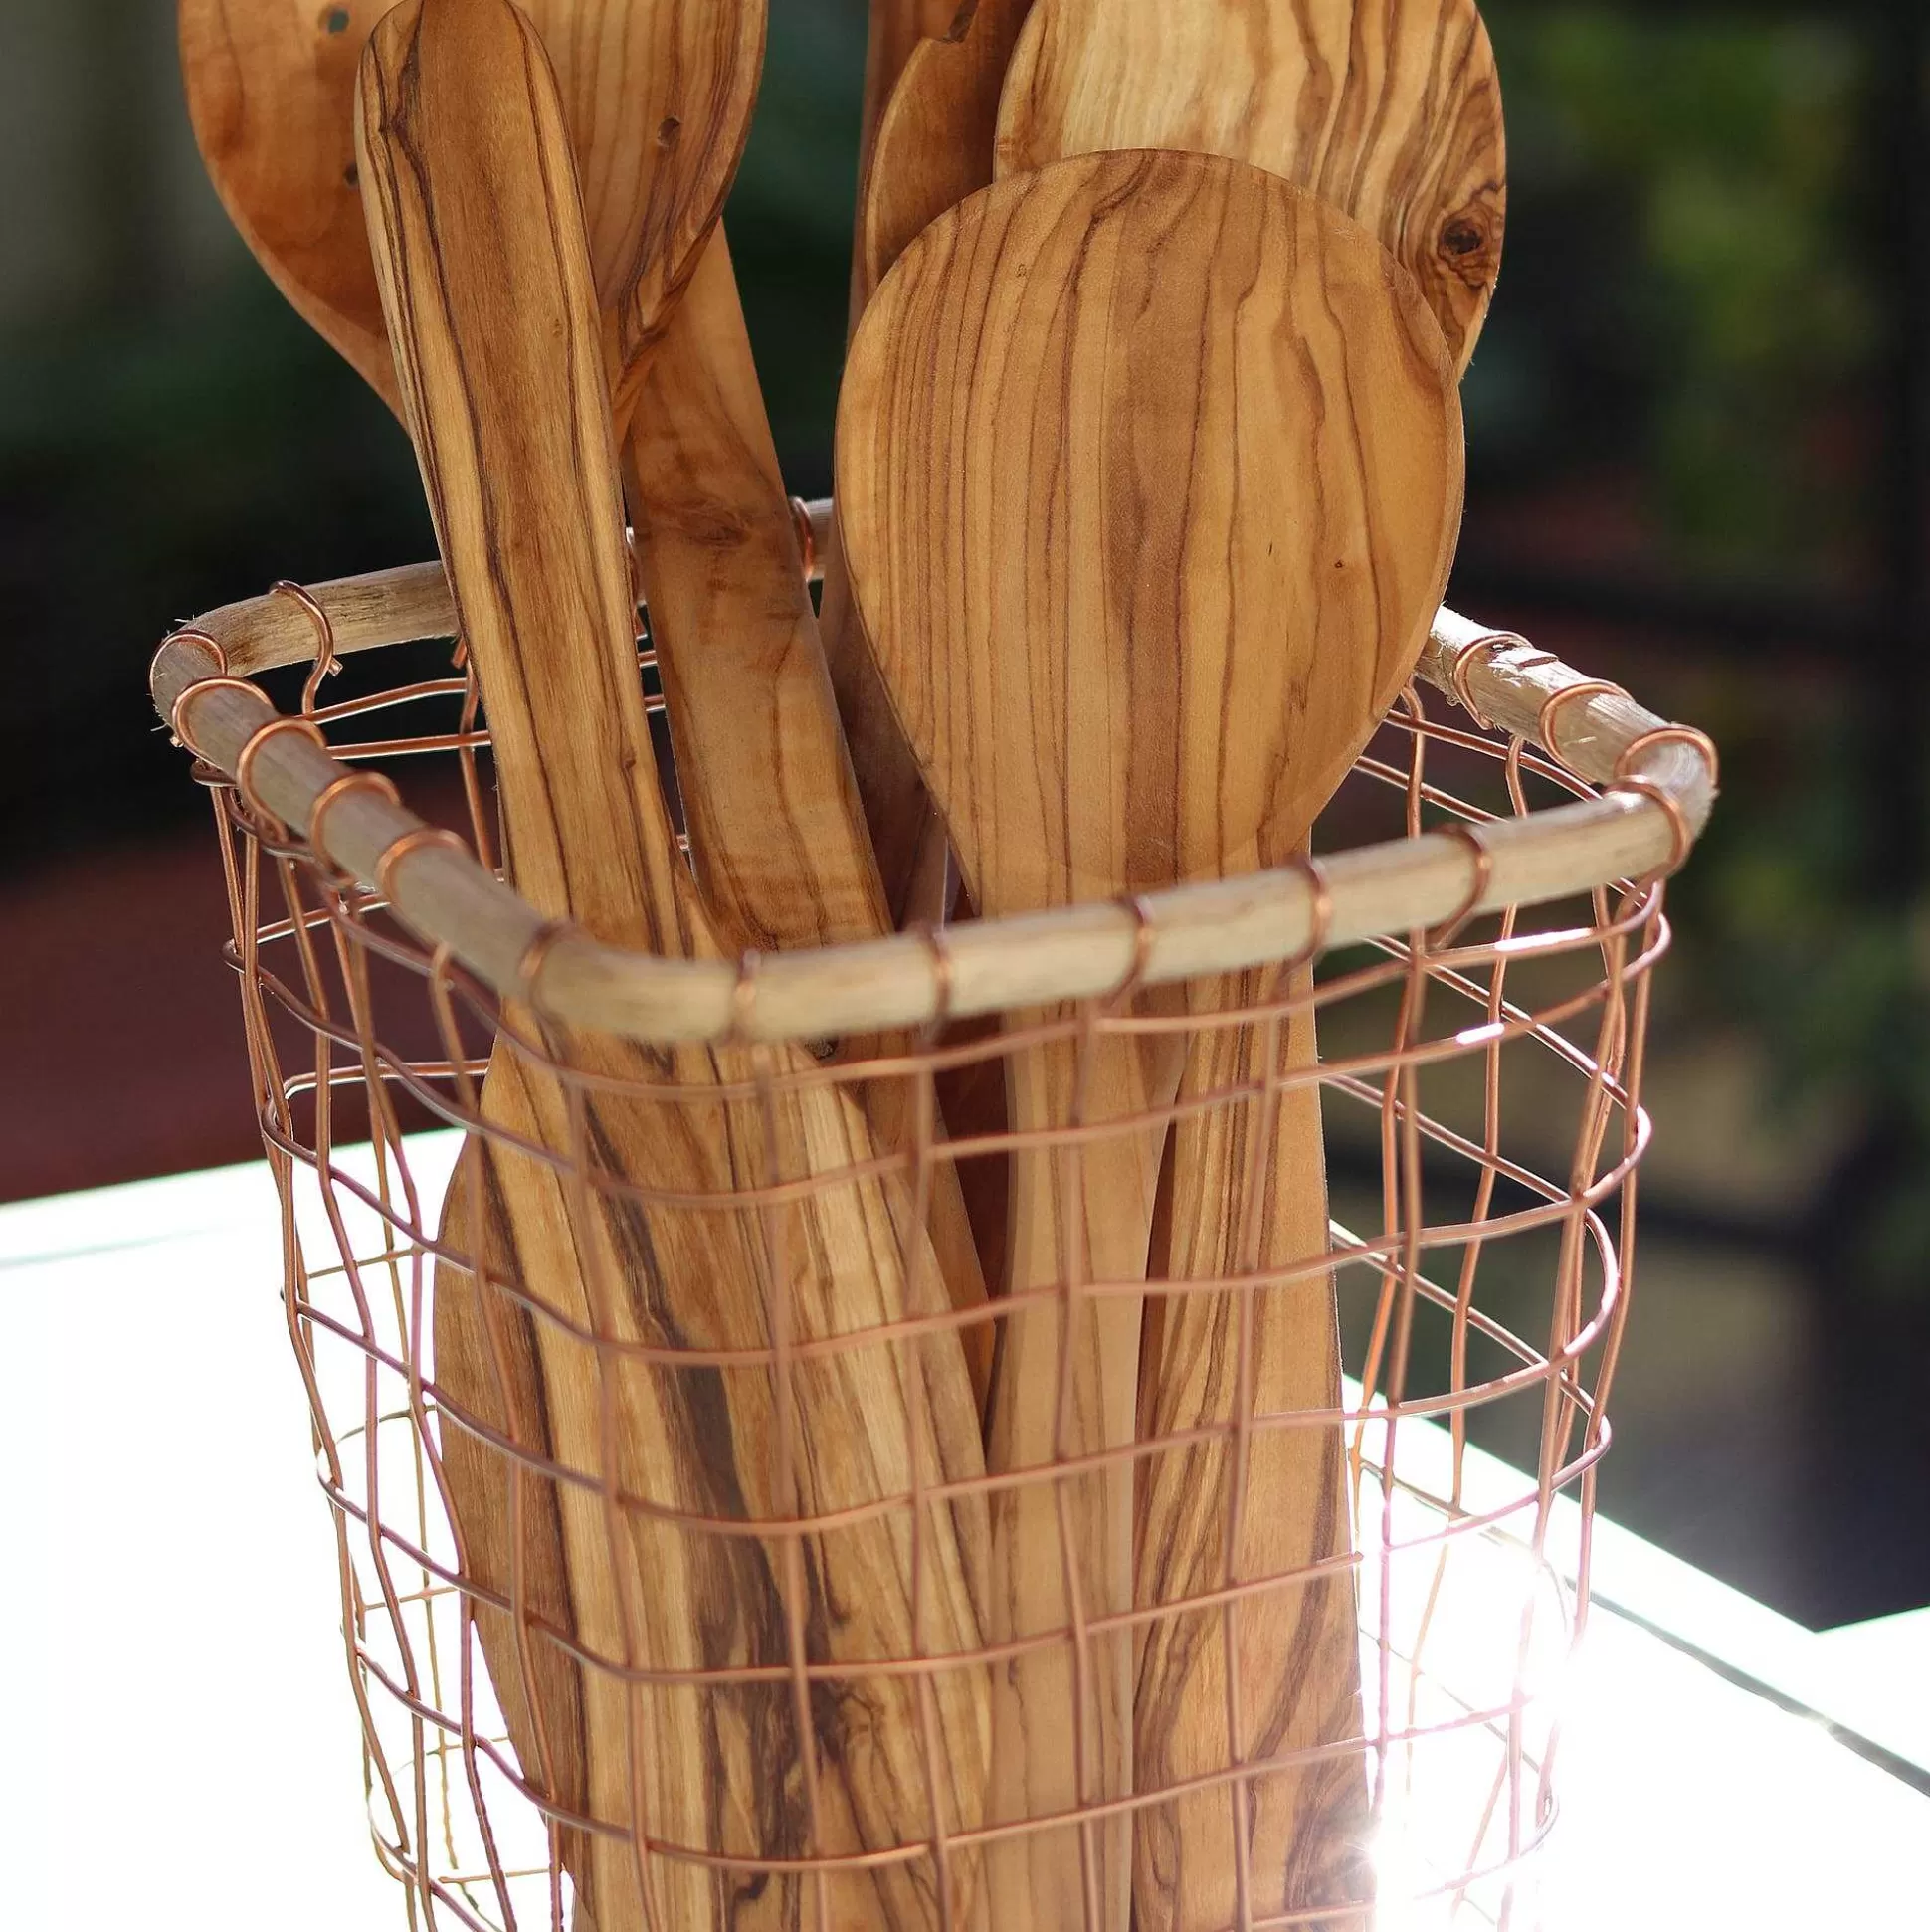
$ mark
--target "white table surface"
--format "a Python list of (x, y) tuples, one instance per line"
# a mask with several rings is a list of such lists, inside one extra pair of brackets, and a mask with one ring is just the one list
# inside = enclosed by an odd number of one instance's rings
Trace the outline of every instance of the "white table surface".
[[(0, 1209), (0, 1455), (9, 1497), (1, 1578), (0, 1927), (101, 1932), (180, 1919), (207, 1932), (384, 1932), (407, 1924), (402, 1895), (368, 1850), (355, 1718), (341, 1653), (332, 1537), (313, 1479), (304, 1407), (282, 1320), (273, 1194), (265, 1169), (255, 1166)], [(1916, 1618), (1817, 1637), (1610, 1524), (1597, 1524), (1595, 1618), (1572, 1685), (1557, 1842), (1545, 1908), (1547, 1932), (1673, 1932), (1930, 1926), (1930, 1627)]]

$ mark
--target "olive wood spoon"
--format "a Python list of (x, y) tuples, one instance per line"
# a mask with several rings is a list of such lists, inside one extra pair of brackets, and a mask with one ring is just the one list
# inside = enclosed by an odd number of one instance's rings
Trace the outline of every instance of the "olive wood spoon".
[[(641, 347), (656, 337), (714, 227), (740, 155), (761, 69), (765, 15), (761, 4), (712, 5), (703, 0), (532, 0), (526, 10), (549, 47), (580, 168), (613, 374), (627, 377)], [(256, 257), (297, 309), (400, 414), (393, 362), (358, 193), (352, 105), (357, 63), (387, 0), (178, 0), (178, 34), (191, 120), (216, 191)]]
[[(925, 39), (912, 48), (878, 121), (862, 179), (853, 296), (854, 323), (899, 253), (931, 220), (992, 180), (996, 116), (1007, 61), (1031, 0), (981, 0), (956, 37)], [(837, 533), (827, 552), (822, 602), (824, 640), (887, 900), (896, 923), (938, 922), (946, 915), (946, 850), (909, 747), (905, 744), (865, 643), (852, 598)]]
[[(610, 941), (702, 958), (719, 951), (658, 793), (637, 677), (614, 445), (591, 277), (559, 100), (535, 30), (507, 0), (406, 0), (373, 34), (361, 73), (360, 163), (400, 380), (456, 597), (489, 709), (518, 885), (539, 908)], [(701, 1516), (741, 1520), (849, 1509), (930, 1479), (972, 1476), (979, 1465), (971, 1391), (956, 1344), (844, 1351), (795, 1363), (783, 1413), (764, 1369), (658, 1369), (607, 1360), (559, 1324), (666, 1348), (768, 1349), (773, 1296), (796, 1343), (905, 1316), (898, 1233), (884, 1188), (861, 1179), (798, 1203), (788, 1239), (765, 1251), (762, 1212), (697, 1211), (602, 1190), (578, 1200), (548, 1163), (482, 1147), (478, 1246), (542, 1304), (534, 1346), (550, 1453), (596, 1482), (559, 1484), (572, 1639), (591, 1654), (655, 1671), (788, 1663), (787, 1587), (816, 1664), (969, 1648), (979, 1642), (972, 1506), (934, 1512), (923, 1530), (923, 1631), (910, 1630), (909, 1526), (882, 1514), (781, 1547), (741, 1536), (706, 1537), (618, 1503), (602, 1487)], [(981, 1812), (986, 1714), (982, 1672), (947, 1672), (935, 1679), (932, 1763), (920, 1748), (918, 1699), (905, 1679), (867, 1680), (862, 1701), (815, 1693), (805, 1714), (788, 1683), (647, 1689), (590, 1667), (578, 1691), (582, 1791), (546, 1797), (649, 1832), (652, 1853), (599, 1834), (572, 1874), (602, 1927), (787, 1925), (802, 1907), (797, 1880), (717, 1872), (663, 1847), (760, 1859), (870, 1850), (931, 1830), (915, 1806), (931, 1769), (946, 1829), (970, 1829)], [(499, 1041), (484, 1087), (485, 1117), (543, 1146), (592, 1148), (613, 1179), (679, 1195), (720, 1196), (752, 1182), (840, 1172), (873, 1158), (862, 1116), (826, 1087), (792, 1088), (809, 1057), (780, 1052), (769, 1110), (720, 1095), (712, 1107), (577, 1090)], [(554, 1043), (569, 1073), (673, 1083), (683, 1093), (749, 1079), (748, 1056), (568, 1033)], [(853, 1925), (936, 1925), (932, 1880), (906, 1864), (834, 1882), (833, 1895)], [(774, 1446), (790, 1436), (791, 1490), (781, 1493)]]
[[(1244, 871), (1293, 851), (1417, 657), (1451, 546), (1461, 448), (1451, 365), (1418, 294), (1366, 232), (1283, 181), (1222, 158), (1150, 153), (1086, 156), (998, 184), (925, 230), (881, 286), (855, 346), (841, 406), (838, 484), (856, 591), (887, 684), (980, 906), (993, 914)], [(1013, 1311), (996, 1368), (988, 1464), (997, 1475), (1130, 1442), (1139, 1303), (1111, 1297)], [(1087, 1643), (1084, 1766), (1074, 1763), (1070, 1645), (1018, 1655), (995, 1691), (994, 1819), (1062, 1812), (1136, 1787), (1123, 1632)], [(1083, 1231), (1090, 1281), (1130, 1282), (1146, 1260), (1163, 1118), (1081, 1148), (1082, 1184), (1061, 1193), (1066, 1154), (1029, 1146), (1014, 1158), (1013, 1292), (1062, 1282), (1064, 1231)], [(1064, 1125), (1082, 1075), (1086, 1121), (1170, 1102), (1180, 1072), (1122, 1036), (1097, 1036), (1087, 1047), (1025, 1048), (1012, 1064), (1015, 1129)], [(993, 1858), (994, 1922), (1078, 1927), (1090, 1885), (1106, 1932), (1125, 1925), (1126, 1827), (1094, 1828), (1087, 1870), (1062, 1834), (1031, 1834)], [(1000, 1639), (1064, 1628), (1070, 1616), (1050, 1484), (1000, 1490), (994, 1508), (992, 1629)], [(1085, 1621), (1131, 1606), (1131, 1477), (1118, 1465), (1066, 1491)], [(1240, 1621), (1250, 1710), (1273, 1703), (1299, 1657), (1298, 1606), (1281, 1618), (1263, 1597)], [(1254, 1848), (1301, 1827), (1294, 1778), (1259, 1784)], [(1255, 1328), (1286, 1333), (1292, 1290), (1255, 1297)], [(1325, 1392), (1325, 1305), (1315, 1307), (1310, 1375)], [(1070, 1321), (1069, 1412), (1060, 1419), (1060, 1328)], [(1225, 1669), (1195, 1633), (1195, 1670)], [(1224, 1527), (1194, 1526), (1223, 1564)], [(1201, 1768), (1155, 1762), (1156, 1784)], [(1204, 1900), (1222, 1878), (1188, 1865)]]
[(998, 125), (998, 171), (1002, 178), (1067, 155), (1103, 149), (1159, 147), (1221, 154), (1276, 172), (1330, 201), (1377, 234), (1419, 283), (1461, 370), (1472, 355), (1499, 272), (1505, 219), (1505, 145), (1500, 88), (1491, 47), (1474, 0), (1039, 0), (1012, 55)]
[[(1371, 227), (1417, 278), (1460, 367), (1470, 358), (1498, 273), (1505, 209), (1505, 151), (1499, 88), (1487, 35), (1472, 0), (1190, 0), (1162, 9), (1042, 0), (1014, 51), (1000, 117), (1000, 172), (1093, 149), (1157, 146), (1226, 154), (1294, 179)], [(1265, 1079), (1264, 1056), (1301, 1072), (1318, 1063), (1311, 1004), (1281, 1027), (1203, 1031), (1188, 1064), (1174, 1146), (1168, 1274), (1180, 1280), (1294, 1267), (1328, 1249), (1318, 1089), (1296, 1084), (1273, 1113), (1192, 1104)], [(1239, 1401), (1230, 1308), (1220, 1296), (1188, 1296), (1160, 1304), (1141, 1350), (1145, 1433), (1164, 1436), (1230, 1420)], [(1254, 1520), (1273, 1525), (1272, 1570), (1344, 1555), (1349, 1531), (1338, 1473), (1340, 1432), (1304, 1429), (1260, 1439)], [(1136, 1886), (1144, 1932), (1209, 1925), (1235, 1894), (1198, 1876), (1207, 1867), (1227, 1878), (1227, 1807), (1216, 1802), (1144, 1812), (1135, 1822)], [(1254, 1706), (1260, 1752), (1350, 1734), (1359, 1674), (1349, 1586), (1339, 1577), (1307, 1589), (1302, 1622), (1312, 1673), (1290, 1707), (1272, 1694)], [(1193, 1456), (1149, 1462), (1141, 1495), (1139, 1602), (1156, 1604), (1210, 1589), (1227, 1541), (1204, 1534), (1215, 1506)], [(1159, 1626), (1142, 1657), (1136, 1717), (1140, 1751), (1178, 1776), (1200, 1768), (1224, 1733), (1224, 1679), (1190, 1666), (1183, 1633)], [(1340, 1407), (1339, 1334), (1323, 1276), (1293, 1288), (1296, 1317), (1281, 1339), (1262, 1321), (1250, 1338), (1251, 1401), (1263, 1413)], [(1347, 1813), (1364, 1807), (1357, 1767), (1333, 1759), (1327, 1796), (1309, 1803), (1331, 1826), (1286, 1888), (1303, 1905), (1366, 1889), (1366, 1859), (1350, 1859)], [(1254, 976), (1220, 989), (1222, 1007), (1253, 1006), (1268, 991)], [(1313, 974), (1303, 967), (1276, 991), (1306, 998)], [(1312, 1322), (1322, 1298), (1331, 1310), (1324, 1348)], [(1203, 987), (1193, 997), (1203, 1011), (1217, 996)], [(1256, 1198), (1248, 1177), (1271, 1175)]]
[(876, 126), (860, 200), (859, 312), (903, 249), (933, 219), (992, 181), (999, 103), (1010, 57), (1033, 0), (980, 0), (966, 25), (952, 37), (925, 39), (912, 49)]

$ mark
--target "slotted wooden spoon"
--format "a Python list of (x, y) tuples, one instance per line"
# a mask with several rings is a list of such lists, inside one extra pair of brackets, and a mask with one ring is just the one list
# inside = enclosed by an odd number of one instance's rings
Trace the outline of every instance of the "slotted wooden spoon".
[[(1244, 870), (1292, 853), (1417, 660), (1450, 553), (1459, 500), (1460, 430), (1451, 363), (1419, 295), (1369, 234), (1282, 180), (1217, 157), (1150, 153), (1084, 156), (998, 184), (925, 230), (882, 284), (854, 347), (840, 415), (838, 491), (857, 597), (890, 694), (982, 909), (997, 914)], [(1145, 1266), (1163, 1127), (1131, 1124), (1142, 1107), (1169, 1105), (1180, 1075), (1172, 1046), (1101, 1034), (1023, 1052), (1009, 1097), (1019, 1131), (1120, 1121), (1112, 1136), (1014, 1157), (1013, 1294), (1072, 1279), (1129, 1285)], [(994, 1819), (1061, 1813), (1134, 1789), (1129, 1642), (1117, 1633), (1017, 1656), (995, 1689)], [(1129, 1444), (1140, 1317), (1133, 1297), (1050, 1298), (1013, 1312), (996, 1367), (988, 1466), (1007, 1473)], [(1066, 1510), (1064, 1562), (1052, 1484), (1017, 1484), (994, 1500), (992, 1637), (1059, 1631), (1132, 1606), (1131, 1478), (1124, 1461), (1058, 1488)], [(994, 1851), (994, 1923), (1124, 1932), (1128, 1830), (1116, 1821), (1080, 1835), (1034, 1833)], [(1261, 1782), (1248, 1835), (1255, 1913), (1278, 1912), (1285, 1871), (1320, 1827), (1301, 1779)], [(1298, 1657), (1295, 1618), (1243, 1606), (1239, 1629), (1247, 1709), (1263, 1723)], [(1215, 1869), (1188, 1862), (1188, 1924), (1232, 1922), (1219, 1901), (1237, 1862), (1225, 1788), (1205, 1800), (1222, 1808)], [(1200, 1676), (1226, 1669), (1218, 1610), (1191, 1618), (1188, 1647)], [(1225, 1514), (1229, 1475), (1217, 1446), (1173, 1456)], [(1269, 1574), (1277, 1532), (1252, 1518), (1231, 1566), (1243, 1578)], [(1256, 1294), (1255, 1328), (1285, 1334), (1296, 1289)], [(1312, 1323), (1322, 1346), (1298, 1371), (1326, 1397), (1324, 1287)], [(1223, 1717), (1213, 1764), (1302, 1737), (1226, 1740)], [(1199, 1770), (1175, 1750), (1150, 1765), (1155, 1784)], [(1257, 1432), (1251, 1479), (1265, 1490), (1264, 1462), (1282, 1431)], [(1193, 1525), (1225, 1568), (1225, 1526)]]
[[(518, 884), (534, 903), (607, 939), (694, 957), (719, 950), (657, 792), (637, 676), (617, 474), (595, 299), (561, 108), (537, 35), (509, 0), (409, 0), (376, 29), (363, 63), (359, 154), (399, 378), (458, 604), (488, 702)], [(766, 1251), (757, 1214), (644, 1204), (625, 1192), (572, 1193), (544, 1161), (481, 1148), (477, 1246), (544, 1304), (533, 1347), (551, 1453), (601, 1483), (559, 1485), (572, 1640), (632, 1668), (686, 1670), (789, 1662), (793, 1619), (815, 1663), (910, 1655), (909, 1525), (892, 1514), (780, 1545), (701, 1533), (624, 1505), (601, 1485), (706, 1518), (820, 1514), (909, 1490), (912, 1471), (969, 1476), (981, 1465), (971, 1389), (957, 1345), (847, 1351), (794, 1364), (786, 1403), (763, 1369), (668, 1369), (612, 1360), (576, 1339), (593, 1324), (633, 1346), (768, 1349), (775, 1304), (796, 1343), (904, 1316), (899, 1224), (884, 1189), (861, 1181), (798, 1203), (789, 1239)], [(987, 1697), (981, 1672), (939, 1677), (929, 1762), (912, 1685), (867, 1679), (862, 1697), (794, 1700), (791, 1684), (648, 1689), (593, 1669), (554, 1720), (579, 1724), (580, 1790), (548, 1795), (695, 1850), (750, 1858), (856, 1851), (930, 1829), (915, 1811), (931, 1768), (947, 1829), (969, 1829), (982, 1810)], [(719, 1092), (713, 1106), (579, 1089), (499, 1042), (483, 1091), (488, 1119), (541, 1145), (595, 1153), (613, 1180), (698, 1197), (867, 1162), (872, 1151), (862, 1115), (824, 1088), (780, 1091), (770, 1115)], [(597, 1835), (571, 1871), (602, 1927), (787, 1925), (802, 1908), (796, 1880), (738, 1877)], [(969, 1504), (925, 1524), (922, 1642), (939, 1652), (976, 1644), (977, 1527)], [(697, 1049), (645, 1050), (604, 1035), (557, 1040), (568, 1072), (712, 1090), (747, 1078), (744, 1057)], [(932, 1880), (907, 1865), (831, 1885), (853, 1925), (936, 1925)], [(810, 1063), (779, 1053), (779, 1082)]]

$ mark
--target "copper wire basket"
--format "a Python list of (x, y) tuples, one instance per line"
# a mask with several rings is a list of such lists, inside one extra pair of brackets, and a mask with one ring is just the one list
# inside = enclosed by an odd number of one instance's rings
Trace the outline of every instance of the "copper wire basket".
[[(805, 1932), (839, 1923), (838, 1887), (915, 1873), (934, 1928), (983, 1924), (960, 1874), (1010, 1836), (1047, 1834), (1085, 1871), (1089, 1932), (1107, 1830), (1216, 1793), (1243, 1819), (1254, 1792), (1316, 1759), (1358, 1780), (1373, 1833), (1357, 1895), (1302, 1896), (1243, 1856), (1225, 1879), (1228, 1929), (1533, 1923), (1536, 1856), (1554, 1826), (1561, 1670), (1587, 1617), (1587, 1526), (1633, 1267), (1642, 1050), (1652, 971), (1668, 944), (1661, 880), (1684, 861), (1715, 797), (1711, 745), (1523, 642), (1442, 613), (1412, 686), (1321, 822), (1322, 857), (1285, 871), (1040, 916), (727, 965), (628, 956), (548, 926), (500, 882), (479, 695), (459, 642), (432, 674), (323, 703), (325, 677), (351, 653), (452, 636), (455, 612), (437, 565), (271, 593), (212, 613), (168, 638), (153, 665), (154, 698), (213, 793), (261, 1126), (283, 1204), (285, 1302), (338, 1548), (348, 1668), (360, 1711), (374, 1844), (421, 1926), (582, 1927), (567, 1847), (622, 1845), (640, 1870), (694, 1869), (722, 1896), (777, 1896)], [(1357, 1734), (1270, 1748), (1232, 1707), (1225, 1758), (1173, 1786), (1098, 1794), (1044, 1818), (992, 1823), (909, 1816), (900, 1842), (832, 1845), (807, 1802), (801, 1838), (775, 1846), (683, 1842), (660, 1821), (572, 1808), (512, 1741), (478, 1636), (479, 1614), (508, 1615), (523, 1646), (572, 1642), (525, 1595), (468, 1570), (446, 1489), (445, 1447), (463, 1430), (545, 1480), (599, 1483), (611, 1512), (648, 1507), (603, 1473), (561, 1467), (538, 1436), (496, 1432), (438, 1388), (432, 1338), (437, 1269), (471, 1262), (441, 1224), (450, 1176), (497, 1131), (479, 1117), (477, 1089), (509, 1002), (516, 1052), (543, 1059), (549, 1022), (654, 1041), (814, 1042), (811, 1081), (910, 1081), (928, 1121), (938, 1090), (1033, 1050), (1050, 1026), (1079, 1039), (1203, 1024), (1149, 998), (1156, 988), (1272, 963), (1280, 969), (1239, 1024), (1273, 1029), (1317, 1007), (1322, 1057), (1203, 1101), (1262, 1116), (1317, 1086), (1329, 1166), (1330, 1250), (1293, 1272), (1334, 1284), (1348, 1376), (1338, 1410), (1239, 1415), (1206, 1434), (1237, 1518), (1250, 1446), (1271, 1429), (1342, 1431), (1352, 1524), (1339, 1559), (1100, 1617), (1073, 1603), (1067, 1628), (1030, 1637), (1085, 1658), (1174, 1618), (1225, 1620), (1258, 1593), (1353, 1587), (1363, 1689)], [(1001, 1668), (1014, 1649), (840, 1662), (813, 1651), (804, 1608), (787, 1602), (785, 1654), (690, 1673), (572, 1650), (639, 1698), (683, 1687), (729, 1696), (754, 1681), (804, 1708), (872, 1668), (905, 1683), (940, 1670)], [(900, 1163), (921, 1200), (934, 1162), (995, 1184), (1017, 1143), (998, 1130), (945, 1143), (926, 1133)], [(975, 1313), (940, 1310), (831, 1346), (916, 1350), (1013, 1317), (997, 1298)], [(750, 1535), (769, 1550), (828, 1529), (805, 1514), (747, 1509), (736, 1523), (674, 1520), (676, 1533)], [(853, 1185), (835, 1171), (753, 1188), (711, 1207), (779, 1224), (803, 1192)], [(841, 1060), (828, 1042), (907, 1028), (914, 1045), (886, 1063)], [(876, 1507), (911, 1519), (959, 1500), (925, 1471)], [(587, 1186), (620, 1188), (585, 1142), (531, 1152)], [(279, 715), (255, 677), (306, 662), (299, 715)], [(444, 823), (415, 816), (372, 764), (411, 756), (407, 785)], [(1256, 1267), (1202, 1288), (1235, 1302), (1282, 1284)], [(1199, 1433), (1121, 1447), (1132, 1463), (1200, 1449)], [(1550, 1526), (1580, 1503), (1580, 1553), (1558, 1562)], [(1470, 1485), (1484, 1444), (1525, 1474)], [(786, 1384), (796, 1349), (737, 1362)], [(1055, 1296), (1102, 1293), (1071, 1257)], [(1005, 1479), (1050, 1484), (1075, 1474), (1048, 1463)], [(620, 1357), (636, 1340), (597, 1331), (585, 1343)], [(1153, 1304), (1179, 1287), (1110, 1283)], [(989, 1021), (1054, 1008), (1052, 1026)], [(540, 1309), (541, 1283), (505, 1284)]]

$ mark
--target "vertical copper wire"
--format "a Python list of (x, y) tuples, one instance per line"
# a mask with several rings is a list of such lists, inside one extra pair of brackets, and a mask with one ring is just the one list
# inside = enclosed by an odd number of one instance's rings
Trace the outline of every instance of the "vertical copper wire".
[[(914, 1186), (909, 1212), (896, 1225), (906, 1309), (913, 1313), (944, 1305), (947, 1297), (931, 1245), (917, 1237), (929, 1222), (937, 1112), (935, 1075), (928, 1060), (914, 1071)], [(929, 1668), (919, 1668), (914, 1677), (920, 1743), (940, 1932), (954, 1932), (956, 1914), (951, 1836), (945, 1820), (936, 1694)], [(930, 1661), (924, 1627), (928, 1498), (921, 1457), (911, 1456), (910, 1622), (913, 1658), (922, 1665)], [(953, 959), (941, 929), (926, 924), (918, 930), (931, 955), (937, 999), (934, 1016), (923, 1031), (922, 1044), (928, 1051), (937, 1047), (950, 1020), (954, 979)], [(914, 1445), (937, 1440), (920, 1356), (943, 1340), (914, 1337), (903, 1345)]]
[(464, 740), (457, 753), (470, 825), (471, 839), (480, 862), (487, 870), (499, 869), (494, 835), (482, 786), (476, 746), (471, 740), (476, 732), (482, 704), (481, 687), (474, 661), (463, 640), (459, 637), (452, 648), (452, 663), (464, 676), (465, 685), (457, 732)]

